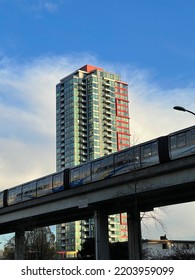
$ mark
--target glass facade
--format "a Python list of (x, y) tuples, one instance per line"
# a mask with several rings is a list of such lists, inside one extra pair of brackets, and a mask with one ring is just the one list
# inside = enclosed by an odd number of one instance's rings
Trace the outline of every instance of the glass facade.
[[(87, 64), (70, 75), (60, 80), (56, 87), (56, 165), (57, 171), (94, 159), (125, 148), (130, 145), (129, 122), (128, 97), (128, 84), (121, 81), (119, 75), (107, 72), (100, 68), (88, 65)], [(81, 242), (84, 238), (93, 236), (93, 221), (89, 220), (65, 224), (57, 226), (57, 240), (59, 250), (70, 251), (76, 251), (80, 248)], [(121, 239), (121, 215), (115, 215), (114, 225), (116, 238), (110, 237), (112, 241)], [(110, 226), (112, 223), (113, 216), (110, 222)]]

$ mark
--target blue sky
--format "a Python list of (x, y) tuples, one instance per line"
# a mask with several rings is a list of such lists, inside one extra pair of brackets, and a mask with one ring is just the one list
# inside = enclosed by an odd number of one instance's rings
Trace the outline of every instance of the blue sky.
[[(55, 171), (55, 86), (60, 79), (87, 63), (101, 67), (108, 71), (120, 73), (122, 80), (129, 82), (130, 118), (132, 142), (141, 142), (194, 124), (194, 119), (192, 115), (172, 110), (174, 105), (181, 105), (195, 112), (195, 19), (194, 15), (195, 7), (195, 0), (158, 0), (101, 0), (97, 1), (85, 0), (0, 0), (0, 148), (0, 190)], [(166, 233), (169, 238), (176, 238), (195, 239), (194, 225), (195, 220), (191, 214), (195, 211), (194, 203), (170, 207), (167, 215), (160, 214), (167, 228)], [(148, 228), (144, 227), (144, 237), (151, 238), (156, 238), (165, 233), (160, 229), (156, 230), (155, 226), (150, 222)]]
[(74, 53), (89, 53), (95, 56), (99, 59), (112, 63), (130, 64), (139, 68), (148, 69), (154, 73), (159, 82), (163, 82), (165, 86), (175, 86), (179, 78), (181, 82), (193, 82), (193, 78), (195, 73), (194, 65), (195, 55), (195, 38), (194, 34), (195, 24), (194, 12), (195, 4), (194, 0), (166, 0), (162, 1), (150, 0), (102, 0), (96, 1), (80, 0), (0, 0), (0, 35), (1, 41), (0, 52), (3, 57), (4, 55), (13, 57), (18, 61), (25, 61), (44, 55), (60, 55)]

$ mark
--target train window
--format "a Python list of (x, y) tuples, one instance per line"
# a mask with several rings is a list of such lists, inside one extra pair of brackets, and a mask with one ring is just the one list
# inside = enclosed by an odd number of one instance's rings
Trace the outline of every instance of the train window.
[(36, 182), (31, 182), (33, 183), (29, 183), (25, 185), (23, 185), (22, 190), (22, 201), (34, 198), (36, 197)]
[(60, 190), (64, 188), (63, 172), (61, 173), (55, 174), (53, 177), (53, 188), (56, 192), (56, 190)]
[(22, 187), (20, 186), (18, 187), (14, 187), (16, 188), (10, 189), (8, 191), (8, 205), (9, 205), (21, 202), (22, 197), (21, 195)]
[(81, 166), (80, 175), (83, 181), (83, 183), (86, 183), (91, 181), (91, 164), (83, 164), (85, 165)]
[(75, 181), (80, 179), (80, 168), (76, 168), (72, 170), (72, 181)]
[(107, 170), (113, 169), (113, 156), (109, 156), (111, 157), (106, 157), (106, 158), (101, 160), (101, 169), (102, 171)]
[(46, 189), (47, 188), (48, 189), (52, 189), (52, 176), (50, 176), (44, 179)]
[(186, 139), (185, 135), (186, 137), (185, 133), (180, 133), (182, 134), (178, 134), (177, 137), (177, 145), (178, 149), (180, 147), (182, 147), (186, 145)]
[(171, 150), (173, 150), (177, 148), (177, 138), (174, 134), (174, 136), (171, 136)]
[(131, 168), (132, 170), (132, 162), (133, 164), (133, 170), (134, 168), (134, 162), (133, 153), (133, 149), (131, 148), (132, 149), (121, 152), (120, 153), (115, 155), (115, 175), (128, 172)]
[(102, 178), (101, 173), (101, 160), (97, 160), (99, 161), (94, 161), (92, 164), (92, 181), (100, 180)]
[(100, 161), (96, 161), (92, 163), (92, 170), (93, 174), (97, 174), (101, 172), (101, 161), (99, 160)]
[(80, 169), (80, 178), (84, 179), (85, 178), (87, 174), (85, 173), (87, 173), (87, 169), (85, 165), (85, 164), (81, 166)]
[(52, 188), (52, 176), (48, 176), (50, 177), (47, 177), (43, 179), (38, 181), (37, 184), (37, 196), (40, 196), (51, 192)]
[(140, 164), (140, 146), (139, 146), (135, 148), (134, 149), (134, 165), (139, 166)]
[(152, 145), (152, 155), (154, 156), (158, 154), (158, 145), (156, 140), (155, 142), (154, 142), (150, 145)]
[(152, 145), (150, 144), (146, 144), (148, 145), (141, 146), (141, 152), (142, 158), (147, 158), (152, 156)]
[(94, 173), (93, 179), (95, 180), (102, 179), (112, 176), (114, 173), (114, 158), (113, 156), (109, 156), (107, 157), (106, 157), (101, 160), (99, 160), (97, 164), (95, 163), (94, 162), (95, 171), (98, 173)]
[(125, 164), (126, 160), (126, 157), (125, 152), (121, 152), (123, 153), (116, 154), (115, 159), (115, 168), (119, 167)]
[(41, 180), (37, 182), (37, 191), (42, 191), (40, 190), (44, 189), (44, 184), (43, 180)]

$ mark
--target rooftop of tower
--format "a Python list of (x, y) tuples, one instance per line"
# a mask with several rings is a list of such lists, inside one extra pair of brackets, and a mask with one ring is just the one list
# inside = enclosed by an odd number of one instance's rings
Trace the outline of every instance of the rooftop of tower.
[(96, 70), (100, 70), (104, 71), (104, 69), (99, 67), (94, 66), (86, 64), (87, 65), (85, 65), (82, 67), (78, 69), (86, 72), (90, 72)]

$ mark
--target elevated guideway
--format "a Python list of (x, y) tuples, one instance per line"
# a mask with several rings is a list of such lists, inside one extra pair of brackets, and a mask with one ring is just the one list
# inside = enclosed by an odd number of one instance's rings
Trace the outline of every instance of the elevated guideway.
[[(110, 214), (125, 212), (129, 213), (129, 219), (136, 218), (132, 221), (129, 220), (129, 228), (132, 228), (132, 223), (138, 230), (130, 239), (139, 243), (138, 236), (139, 227), (138, 225), (138, 219), (136, 223), (135, 222), (137, 215), (141, 211), (148, 211), (156, 207), (180, 203), (190, 202), (195, 200), (195, 155), (190, 156), (165, 163), (137, 170), (111, 178), (83, 186), (78, 187), (25, 202), (5, 208), (0, 209), (0, 234), (11, 232), (25, 231), (37, 227), (77, 220), (92, 216), (97, 216), (97, 223), (96, 234), (100, 240), (104, 240), (106, 236), (102, 237), (101, 229), (106, 227), (102, 217), (106, 217)], [(139, 253), (136, 255), (139, 250), (138, 246), (131, 258), (139, 258)], [(106, 255), (98, 257), (101, 258), (106, 258)]]

